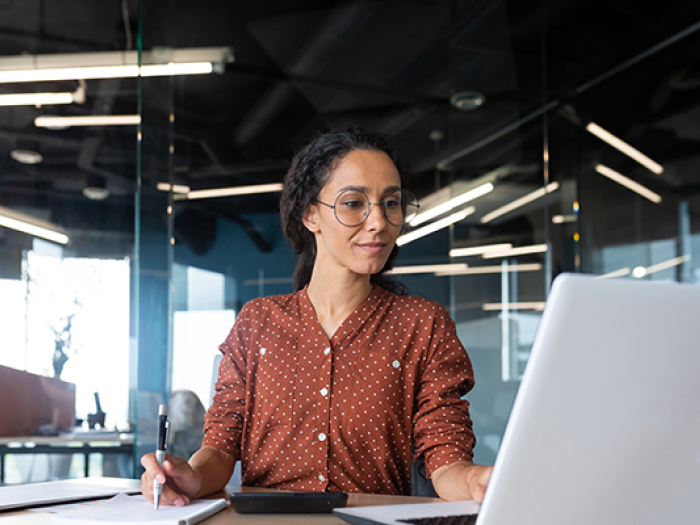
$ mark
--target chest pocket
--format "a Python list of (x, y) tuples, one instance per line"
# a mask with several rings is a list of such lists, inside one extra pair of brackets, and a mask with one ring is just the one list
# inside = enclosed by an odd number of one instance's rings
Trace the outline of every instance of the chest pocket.
[(256, 386), (255, 401), (257, 408), (258, 421), (253, 424), (262, 434), (276, 427), (291, 425), (294, 408), (294, 396), (298, 362), (298, 351), (295, 343), (291, 340), (274, 347), (267, 347), (261, 346), (258, 350), (258, 364), (255, 381)]
[(387, 353), (361, 348), (357, 353), (357, 358), (353, 374), (351, 404), (352, 420), (362, 421), (371, 427), (381, 426), (408, 437), (411, 431), (415, 388), (417, 380), (417, 367), (409, 362)]

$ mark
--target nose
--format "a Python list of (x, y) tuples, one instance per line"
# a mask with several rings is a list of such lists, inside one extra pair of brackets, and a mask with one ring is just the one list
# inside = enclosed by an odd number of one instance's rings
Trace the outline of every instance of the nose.
[(366, 227), (369, 231), (383, 231), (387, 226), (387, 222), (384, 213), (382, 205), (378, 203), (373, 203), (370, 205), (369, 214), (364, 223)]

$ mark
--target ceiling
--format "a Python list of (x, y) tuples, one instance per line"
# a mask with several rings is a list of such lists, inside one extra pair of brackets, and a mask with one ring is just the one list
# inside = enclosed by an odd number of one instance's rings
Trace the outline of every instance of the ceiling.
[[(575, 179), (603, 160), (672, 199), (696, 199), (700, 185), (700, 56), (699, 30), (633, 64), (624, 63), (700, 22), (700, 3), (678, 0), (647, 6), (632, 0), (491, 1), (267, 1), (263, 2), (166, 0), (139, 4), (139, 0), (61, 0), (0, 0), (0, 56), (136, 49), (140, 15), (143, 48), (230, 46), (236, 59), (220, 74), (143, 80), (141, 85), (143, 121), (142, 168), (146, 185), (168, 180), (197, 189), (281, 182), (291, 155), (316, 131), (346, 118), (393, 135), (409, 161), (412, 188), (420, 198), (455, 180), (471, 181), (509, 162), (518, 168), (491, 198), (493, 206), (542, 184), (545, 133), (550, 153), (549, 174), (555, 180)], [(34, 117), (47, 114), (72, 115), (137, 113), (140, 83), (134, 79), (85, 81), (86, 103), (67, 106), (0, 108), (0, 205), (32, 210), (69, 228), (132, 233), (134, 195), (137, 165), (136, 127), (73, 128), (59, 131), (35, 128)], [(252, 197), (235, 197), (177, 204), (178, 211), (195, 220), (196, 211), (236, 221), (254, 235), (255, 214), (277, 210), (277, 194)], [(662, 176), (651, 175), (581, 129), (591, 119), (669, 167)], [(618, 201), (618, 189), (600, 192), (601, 178), (580, 182), (579, 191), (596, 193), (596, 211), (602, 216)], [(0, 92), (75, 91), (78, 82), (0, 85)], [(91, 202), (81, 194), (89, 175), (103, 176), (111, 195), (103, 202)], [(485, 104), (471, 111), (461, 111), (450, 104), (450, 96), (467, 90), (484, 94)], [(38, 165), (23, 165), (10, 157), (11, 150), (37, 149), (45, 159)], [(509, 223), (496, 221), (486, 236), (502, 236)], [(611, 233), (608, 242), (620, 242), (628, 232)], [(545, 129), (541, 107), (550, 103)]]

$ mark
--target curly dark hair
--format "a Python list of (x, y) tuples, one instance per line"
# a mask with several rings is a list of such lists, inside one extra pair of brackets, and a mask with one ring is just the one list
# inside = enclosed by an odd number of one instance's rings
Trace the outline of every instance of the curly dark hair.
[[(290, 168), (286, 174), (280, 204), (281, 223), (284, 233), (289, 240), (295, 253), (300, 255), (294, 274), (295, 289), (299, 290), (305, 287), (310, 281), (316, 257), (316, 245), (314, 236), (304, 225), (302, 219), (309, 206), (314, 203), (339, 161), (352, 151), (360, 150), (384, 152), (390, 157), (399, 172), (402, 187), (405, 187), (406, 175), (405, 168), (390, 138), (386, 134), (365, 132), (355, 125), (348, 125), (330, 130), (319, 134), (293, 157)], [(386, 290), (403, 295), (408, 293), (407, 288), (400, 282), (391, 279), (383, 273), (392, 268), (394, 261), (398, 254), (398, 247), (395, 245), (386, 263), (380, 272), (371, 276), (371, 282)]]

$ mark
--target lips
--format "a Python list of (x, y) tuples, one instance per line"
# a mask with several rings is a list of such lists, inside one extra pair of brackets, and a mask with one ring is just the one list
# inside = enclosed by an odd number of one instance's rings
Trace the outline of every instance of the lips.
[(370, 253), (378, 253), (382, 251), (386, 247), (386, 243), (363, 243), (358, 245), (358, 247)]

